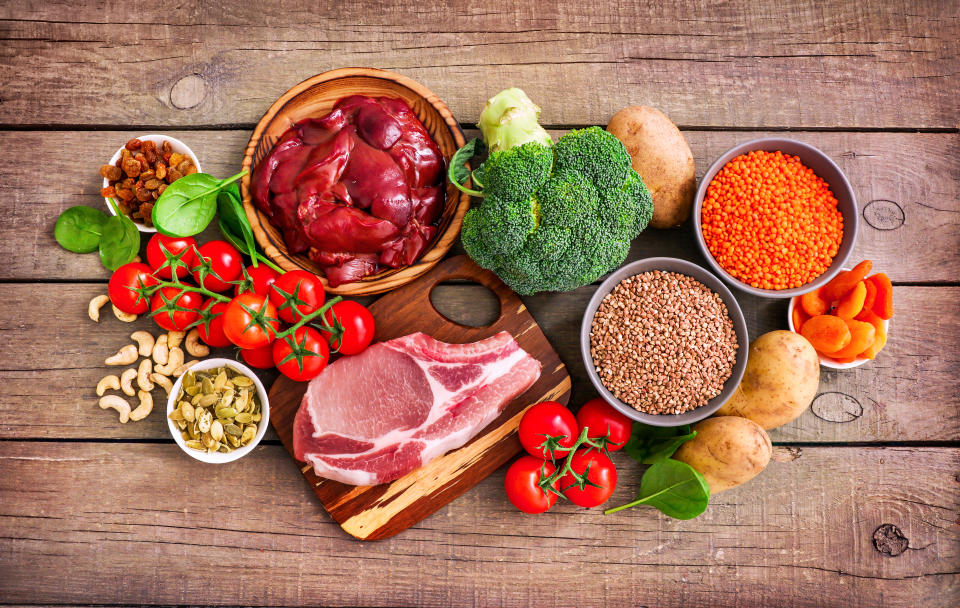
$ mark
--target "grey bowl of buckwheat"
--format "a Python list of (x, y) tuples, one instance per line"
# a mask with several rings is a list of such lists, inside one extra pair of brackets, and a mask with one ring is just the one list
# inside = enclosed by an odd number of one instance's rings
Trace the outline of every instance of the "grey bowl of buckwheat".
[(600, 285), (587, 306), (581, 326), (581, 348), (587, 373), (595, 387), (606, 401), (631, 419), (654, 426), (677, 426), (694, 423), (715, 413), (732, 395), (741, 381), (746, 365), (749, 344), (745, 319), (735, 297), (720, 279), (698, 265), (681, 259), (660, 257), (643, 259), (626, 265), (614, 272)]

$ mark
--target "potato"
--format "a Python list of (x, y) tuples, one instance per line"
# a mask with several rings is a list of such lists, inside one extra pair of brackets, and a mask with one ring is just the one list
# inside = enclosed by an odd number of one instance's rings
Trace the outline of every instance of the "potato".
[(689, 218), (696, 191), (696, 182), (693, 155), (681, 132), (662, 111), (647, 106), (632, 106), (619, 111), (612, 118), (606, 129), (621, 140), (632, 159), (632, 167), (642, 178), (652, 196), (654, 208), (650, 226), (657, 228), (669, 228), (680, 226)]
[(768, 431), (798, 418), (809, 406), (816, 395), (819, 385), (820, 366), (817, 353), (811, 344), (802, 336), (791, 331), (777, 330), (763, 335), (752, 342), (749, 349), (748, 360), (743, 379), (731, 397), (716, 413), (722, 416), (739, 416), (752, 420)]
[(768, 465), (772, 452), (771, 440), (765, 430), (748, 419), (735, 416), (715, 416), (691, 426), (697, 433), (696, 437), (682, 445), (673, 455), (674, 459), (685, 462), (702, 474), (710, 486), (711, 494), (715, 494), (746, 482), (761, 472)]

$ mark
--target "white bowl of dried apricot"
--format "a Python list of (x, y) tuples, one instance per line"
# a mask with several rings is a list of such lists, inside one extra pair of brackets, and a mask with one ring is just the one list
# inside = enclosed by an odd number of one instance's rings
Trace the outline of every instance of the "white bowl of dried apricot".
[(131, 139), (118, 149), (107, 164), (101, 166), (99, 172), (104, 181), (100, 192), (105, 198), (108, 211), (116, 216), (116, 211), (110, 200), (115, 201), (120, 210), (133, 220), (141, 232), (157, 232), (152, 222), (152, 211), (154, 203), (168, 186), (182, 176), (201, 171), (196, 155), (186, 144), (176, 138), (159, 134), (150, 134)]

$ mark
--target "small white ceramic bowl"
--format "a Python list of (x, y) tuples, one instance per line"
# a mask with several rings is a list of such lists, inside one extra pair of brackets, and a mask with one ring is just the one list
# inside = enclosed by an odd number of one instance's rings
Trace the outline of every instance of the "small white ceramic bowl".
[(261, 404), (261, 420), (258, 424), (258, 431), (253, 440), (247, 445), (228, 453), (215, 452), (211, 453), (192, 449), (187, 447), (179, 429), (175, 423), (169, 419), (169, 414), (173, 411), (182, 387), (182, 380), (186, 373), (182, 374), (175, 382), (168, 398), (166, 413), (169, 431), (181, 449), (187, 454), (193, 458), (203, 462), (217, 464), (232, 462), (241, 458), (253, 450), (259, 443), (265, 434), (269, 421), (269, 405), (267, 391), (258, 377), (250, 368), (232, 359), (220, 358), (209, 358), (194, 365), (187, 371), (197, 371), (226, 366), (252, 379), (257, 389)]
[[(173, 151), (188, 156), (193, 162), (196, 167), (198, 172), (202, 171), (196, 156), (188, 146), (178, 139), (168, 136), (160, 134), (143, 135), (136, 138), (142, 141), (152, 141), (160, 147), (164, 141), (168, 141), (171, 145)], [(120, 157), (125, 146), (126, 142), (116, 151), (107, 164), (114, 165)], [(153, 233), (157, 231), (154, 227), (148, 227), (141, 223), (135, 221), (136, 226), (140, 232)], [(105, 197), (105, 204), (108, 210), (111, 214), (116, 215), (116, 212), (110, 203)], [(103, 177), (102, 187), (106, 188), (110, 185), (109, 180)]]
[[(818, 353), (821, 366), (831, 369), (844, 370), (859, 367), (871, 359), (861, 358), (849, 363), (840, 363)], [(789, 331), (796, 332), (793, 322), (793, 313), (798, 296), (790, 298), (787, 314), (787, 319)], [(884, 331), (889, 335), (889, 320), (884, 320)], [(850, 269), (848, 268), (841, 268), (842, 272)]]

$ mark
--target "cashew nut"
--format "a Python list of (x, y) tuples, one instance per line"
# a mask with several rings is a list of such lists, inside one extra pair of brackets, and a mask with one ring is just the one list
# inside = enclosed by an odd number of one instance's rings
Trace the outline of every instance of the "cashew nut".
[(129, 418), (134, 421), (138, 421), (147, 417), (151, 412), (153, 408), (153, 400), (152, 396), (149, 392), (141, 390), (137, 393), (141, 403), (130, 413)]
[(131, 418), (131, 408), (128, 402), (124, 399), (116, 395), (103, 396), (99, 401), (99, 405), (101, 409), (105, 409), (114, 408), (119, 414), (119, 420), (121, 423), (125, 423)]
[(143, 359), (140, 363), (137, 375), (137, 382), (140, 389), (145, 391), (149, 391), (153, 390), (154, 386), (153, 382), (149, 379), (152, 372), (152, 363), (150, 359)]
[(200, 361), (195, 359), (184, 363), (175, 369), (172, 375), (175, 377), (178, 377), (182, 375), (190, 368)]
[(173, 348), (169, 350), (168, 362), (164, 365), (158, 365), (154, 368), (156, 372), (170, 377), (184, 362), (184, 351), (178, 347), (173, 347)]
[(130, 337), (137, 342), (139, 347), (138, 350), (140, 356), (147, 357), (151, 356), (155, 344), (154, 337), (152, 334), (146, 331), (141, 330), (132, 333)]
[(123, 322), (131, 322), (135, 321), (139, 315), (127, 313), (119, 309), (114, 305), (112, 305), (113, 312), (117, 319)]
[(105, 365), (128, 365), (134, 363), (138, 357), (138, 350), (136, 345), (130, 344), (122, 348), (113, 355), (105, 359)]
[(199, 333), (197, 329), (193, 327), (186, 336), (185, 343), (186, 350), (192, 357), (204, 357), (209, 355), (210, 351), (207, 345), (201, 343)]
[(167, 342), (168, 338), (167, 334), (163, 334), (158, 337), (152, 350), (152, 355), (154, 362), (158, 365), (166, 365), (168, 362), (168, 357), (169, 351)]
[(165, 391), (168, 396), (172, 390), (173, 386), (173, 382), (166, 376), (158, 373), (152, 373), (149, 378), (156, 384), (161, 386)]
[(136, 392), (132, 385), (132, 381), (137, 377), (138, 373), (136, 369), (132, 368), (127, 368), (121, 375), (120, 379), (121, 389), (123, 393), (129, 396), (135, 396)]
[(110, 301), (108, 295), (98, 295), (91, 299), (88, 305), (88, 314), (91, 319), (96, 322), (99, 323), (100, 308)]
[(184, 338), (185, 332), (176, 330), (172, 330), (167, 333), (168, 338), (167, 343), (169, 348), (175, 347), (180, 345)]
[(107, 389), (120, 390), (120, 379), (115, 375), (111, 374), (106, 376), (99, 381), (96, 387), (96, 391), (97, 395), (102, 397)]

